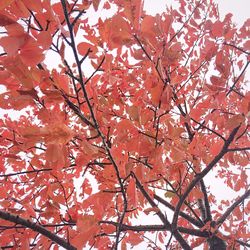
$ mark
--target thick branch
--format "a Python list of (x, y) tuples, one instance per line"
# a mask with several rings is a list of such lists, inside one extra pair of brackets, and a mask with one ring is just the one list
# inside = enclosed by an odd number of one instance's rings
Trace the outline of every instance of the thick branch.
[(245, 242), (241, 240), (236, 240), (236, 242), (243, 246), (248, 247), (250, 248), (250, 243)]
[(238, 207), (240, 203), (244, 201), (249, 195), (250, 197), (250, 189), (249, 189), (232, 204), (220, 218), (216, 221), (216, 225), (218, 225), (222, 224), (233, 211), (236, 207)]
[[(181, 211), (180, 212), (180, 216), (184, 218), (192, 224), (200, 228), (204, 225), (197, 220), (185, 213)], [(163, 199), (157, 195), (155, 194), (154, 193), (154, 198), (161, 203), (173, 211), (175, 211), (175, 207), (173, 206), (164, 199)]]
[[(187, 250), (191, 250), (191, 249), (187, 243), (177, 230), (172, 230), (172, 228), (168, 220), (160, 210), (157, 213), (157, 214), (164, 224), (165, 227), (170, 228), (173, 235), (180, 244), (181, 245), (183, 249)], [(136, 181), (136, 186), (137, 186), (144, 196), (148, 201), (152, 207), (158, 207), (153, 200), (146, 191), (143, 186), (137, 178), (135, 174), (132, 171), (131, 174), (135, 179)]]
[[(167, 231), (171, 231), (171, 227), (170, 227), (167, 225), (137, 225), (135, 226), (123, 224), (121, 226), (121, 230), (124, 231), (144, 232), (152, 232)], [(210, 233), (206, 231), (202, 231), (195, 229), (188, 228), (182, 227), (178, 227), (178, 231), (182, 233), (188, 234), (194, 236), (202, 237), (205, 238), (209, 237)], [(116, 226), (118, 226), (118, 224), (117, 222), (109, 221), (101, 221), (98, 223), (103, 224), (108, 224)]]
[(204, 196), (204, 202), (206, 213), (206, 219), (207, 221), (211, 221), (212, 219), (211, 211), (209, 202), (208, 197), (208, 196), (205, 184), (203, 178), (200, 182), (201, 188), (201, 190)]
[(26, 227), (27, 228), (29, 228), (41, 234), (66, 249), (71, 250), (76, 250), (76, 248), (69, 243), (67, 242), (63, 239), (59, 237), (55, 234), (49, 231), (42, 226), (32, 222), (26, 219), (20, 217), (16, 215), (11, 214), (0, 210), (0, 218), (16, 224), (19, 224)]
[[(132, 171), (131, 175), (135, 178), (136, 182), (136, 185), (140, 191), (147, 200), (152, 207), (154, 208), (154, 207), (158, 208), (158, 206), (156, 204), (144, 188), (143, 186), (138, 179), (134, 173)], [(171, 227), (170, 224), (167, 219), (161, 211), (160, 210), (156, 213), (160, 219), (163, 223), (164, 224), (166, 224), (169, 228)]]
[(215, 157), (201, 173), (197, 174), (196, 178), (191, 182), (184, 193), (181, 197), (176, 207), (173, 218), (172, 224), (173, 228), (176, 228), (177, 226), (178, 217), (179, 215), (182, 204), (183, 204), (187, 197), (200, 180), (204, 178), (210, 171), (221, 159), (227, 152), (229, 146), (234, 139), (234, 138), (240, 127), (241, 126), (239, 126), (234, 129), (233, 130), (228, 138), (225, 142), (223, 147), (219, 153)]

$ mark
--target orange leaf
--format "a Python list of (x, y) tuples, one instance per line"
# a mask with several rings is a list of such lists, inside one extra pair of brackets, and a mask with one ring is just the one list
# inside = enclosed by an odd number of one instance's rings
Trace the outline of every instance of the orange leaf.
[(95, 11), (99, 10), (98, 9), (99, 3), (100, 5), (100, 0), (93, 0), (93, 6)]
[(168, 84), (168, 87), (167, 85), (162, 93), (161, 98), (161, 102), (164, 104), (170, 104), (172, 95), (172, 90), (170, 86)]
[(10, 36), (2, 37), (0, 40), (0, 44), (8, 55), (8, 56), (12, 56), (16, 55), (18, 50), (24, 45), (28, 38), (26, 34), (24, 34), (20, 36), (16, 36), (14, 37)]
[(97, 47), (89, 43), (85, 42), (82, 42), (78, 44), (77, 47), (79, 53), (84, 56), (87, 52), (88, 50), (92, 51), (90, 52), (96, 54), (97, 52)]
[(215, 37), (219, 37), (223, 35), (223, 23), (219, 21), (217, 21), (212, 25), (211, 29), (212, 35)]
[(160, 100), (163, 88), (162, 89), (162, 84), (159, 83), (157, 84), (150, 89), (150, 91), (152, 102), (154, 105), (158, 105)]
[(132, 179), (134, 178), (130, 179), (127, 189), (128, 197), (128, 199), (132, 208), (136, 208), (138, 199), (137, 196), (136, 184), (134, 179)]
[(215, 142), (212, 144), (210, 146), (209, 150), (212, 155), (215, 156), (220, 152), (222, 148), (224, 143), (223, 142), (222, 140)]
[[(15, 21), (9, 17), (5, 15), (0, 13), (0, 26), (4, 26), (16, 23), (16, 21)], [(0, 9), (2, 7), (1, 5)]]
[(143, 210), (143, 212), (147, 215), (152, 212), (156, 213), (160, 212), (160, 209), (157, 207), (150, 207), (148, 208)]
[(238, 126), (242, 123), (244, 122), (245, 118), (243, 115), (239, 114), (237, 115), (235, 115), (228, 119), (226, 123), (226, 129), (231, 129), (229, 130), (233, 129)]
[(0, 10), (3, 10), (4, 9), (11, 4), (14, 0), (0, 0)]
[(126, 242), (125, 239), (123, 239), (121, 245), (121, 250), (127, 250)]
[(132, 121), (133, 120), (138, 122), (140, 117), (139, 118), (140, 113), (139, 112), (139, 108), (136, 106), (129, 106), (127, 109), (127, 111)]
[(50, 33), (51, 32), (45, 31), (44, 31), (40, 33), (36, 36), (38, 44), (42, 46), (45, 50), (49, 49), (52, 43), (52, 37)]

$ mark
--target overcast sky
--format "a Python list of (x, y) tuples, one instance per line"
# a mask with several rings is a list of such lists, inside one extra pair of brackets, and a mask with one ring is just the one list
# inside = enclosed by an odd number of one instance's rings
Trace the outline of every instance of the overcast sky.
[[(219, 6), (219, 10), (221, 14), (221, 18), (223, 18), (225, 14), (230, 13), (234, 14), (233, 21), (239, 24), (243, 24), (246, 19), (250, 17), (249, 11), (250, 7), (250, 0), (215, 0), (215, 2), (217, 2)], [(145, 9), (147, 9), (149, 14), (153, 15), (160, 12), (164, 11), (166, 4), (170, 5), (169, 4), (174, 2), (174, 0), (153, 0), (155, 1), (149, 0), (144, 0), (144, 5)]]

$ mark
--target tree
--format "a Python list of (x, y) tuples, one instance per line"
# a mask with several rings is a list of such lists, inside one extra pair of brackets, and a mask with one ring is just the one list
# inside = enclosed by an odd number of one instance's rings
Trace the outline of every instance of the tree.
[[(178, 0), (176, 9), (168, 8), (162, 15), (150, 16), (143, 11), (143, 0), (68, 1), (0, 0), (0, 23), (3, 32), (0, 41), (3, 50), (0, 57), (1, 68), (0, 77), (4, 91), (0, 96), (0, 107), (11, 114), (11, 110), (19, 111), (17, 119), (6, 113), (1, 119), (1, 143), (0, 240), (2, 249), (16, 248), (23, 249), (56, 249), (60, 246), (69, 249), (95, 248), (100, 249), (124, 249), (147, 242), (149, 249), (192, 249), (200, 245), (205, 249), (238, 249), (242, 246), (249, 247), (250, 232), (247, 226), (250, 209), (249, 195), (250, 191), (247, 181), (247, 167), (249, 163), (249, 136), (250, 98), (245, 77), (250, 58), (249, 48), (250, 18), (239, 28), (232, 22), (230, 13), (220, 20), (216, 4), (211, 0), (190, 1)], [(236, 199), (229, 197), (219, 200), (213, 193), (218, 188), (213, 181), (216, 177), (237, 195)], [(102, 10), (110, 11), (112, 18), (99, 17)], [(97, 22), (92, 25), (90, 12), (97, 17)], [(148, 223), (141, 223), (142, 216)]]

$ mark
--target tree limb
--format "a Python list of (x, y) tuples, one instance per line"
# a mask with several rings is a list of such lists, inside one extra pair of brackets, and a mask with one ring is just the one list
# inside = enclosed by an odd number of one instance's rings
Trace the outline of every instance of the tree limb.
[(51, 232), (42, 226), (32, 222), (27, 219), (22, 218), (16, 215), (11, 214), (7, 212), (0, 210), (0, 218), (10, 222), (12, 222), (16, 224), (19, 224), (27, 228), (29, 228), (41, 234), (54, 242), (68, 250), (77, 250), (77, 248), (73, 246), (69, 243), (67, 242), (63, 239), (59, 237), (55, 234)]
[(228, 138), (225, 142), (224, 145), (221, 150), (215, 157), (208, 165), (203, 171), (198, 174), (197, 175), (195, 179), (191, 182), (177, 204), (174, 214), (172, 224), (173, 228), (176, 228), (177, 226), (178, 218), (182, 204), (183, 204), (189, 194), (201, 179), (203, 179), (210, 171), (221, 159), (228, 151), (227, 151), (229, 146), (234, 139), (234, 138), (238, 131), (240, 127), (239, 125), (238, 127), (234, 128)]
[(237, 199), (236, 200), (226, 211), (216, 222), (216, 225), (221, 225), (233, 211), (235, 208), (249, 196), (250, 196), (250, 189), (248, 190), (241, 196)]
[[(180, 212), (180, 216), (184, 218), (192, 224), (200, 228), (203, 227), (203, 224), (189, 215), (181, 211)], [(173, 206), (164, 199), (163, 199), (159, 196), (156, 194), (154, 194), (154, 198), (161, 203), (173, 211), (175, 211), (175, 207)]]

